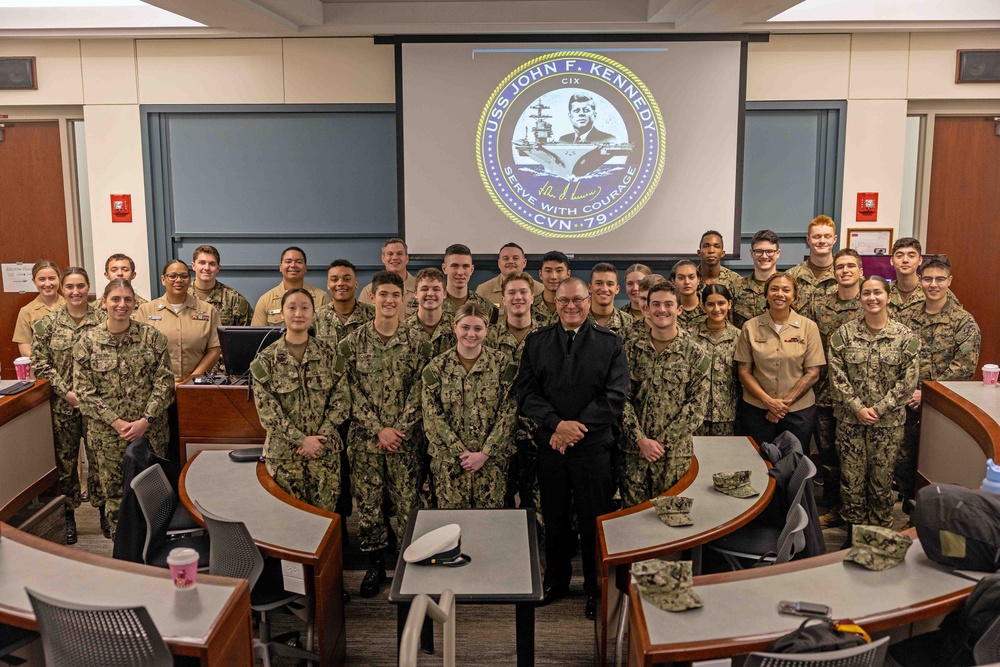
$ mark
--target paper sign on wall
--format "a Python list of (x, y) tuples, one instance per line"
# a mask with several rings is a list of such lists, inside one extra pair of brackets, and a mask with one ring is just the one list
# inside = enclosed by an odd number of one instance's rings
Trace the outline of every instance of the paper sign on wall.
[(37, 293), (37, 289), (32, 279), (31, 273), (33, 264), (18, 262), (16, 263), (6, 263), (0, 264), (2, 268), (3, 282), (3, 291), (9, 293)]

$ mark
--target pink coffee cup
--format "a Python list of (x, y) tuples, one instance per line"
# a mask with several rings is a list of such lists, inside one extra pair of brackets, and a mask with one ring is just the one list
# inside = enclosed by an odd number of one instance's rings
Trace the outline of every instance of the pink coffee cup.
[(14, 363), (17, 379), (21, 381), (28, 380), (31, 373), (31, 362), (29, 357), (22, 356), (15, 359)]
[(1000, 366), (993, 364), (987, 364), (982, 367), (984, 385), (989, 386), (996, 386), (998, 382), (998, 377), (1000, 377)]
[(175, 589), (180, 590), (189, 590), (195, 588), (199, 556), (196, 550), (189, 548), (175, 548), (168, 553), (167, 562), (170, 569)]

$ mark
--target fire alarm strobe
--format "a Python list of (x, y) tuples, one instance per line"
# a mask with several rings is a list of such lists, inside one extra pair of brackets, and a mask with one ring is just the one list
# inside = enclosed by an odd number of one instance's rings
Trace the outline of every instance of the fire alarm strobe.
[(112, 222), (132, 222), (132, 218), (131, 195), (127, 194), (111, 194), (111, 208)]

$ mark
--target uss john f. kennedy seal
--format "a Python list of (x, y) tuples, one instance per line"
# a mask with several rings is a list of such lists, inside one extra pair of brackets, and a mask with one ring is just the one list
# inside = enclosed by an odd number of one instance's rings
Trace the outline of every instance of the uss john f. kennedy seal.
[(645, 84), (626, 67), (603, 55), (580, 51), (565, 51), (547, 54), (528, 61), (510, 73), (496, 88), (485, 105), (477, 130), (476, 147), (477, 164), (488, 195), (509, 219), (531, 232), (547, 237), (568, 238), (594, 237), (615, 230), (634, 216), (649, 201), (663, 172), (665, 145), (663, 120), (656, 102)]

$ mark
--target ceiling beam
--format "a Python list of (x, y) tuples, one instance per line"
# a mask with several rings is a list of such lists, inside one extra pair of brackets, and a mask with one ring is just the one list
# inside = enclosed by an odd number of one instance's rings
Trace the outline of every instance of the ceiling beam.
[(318, 0), (143, 0), (148, 4), (185, 17), (213, 28), (219, 28), (241, 33), (262, 34), (295, 34), (305, 27), (320, 27), (323, 21), (323, 3)]

